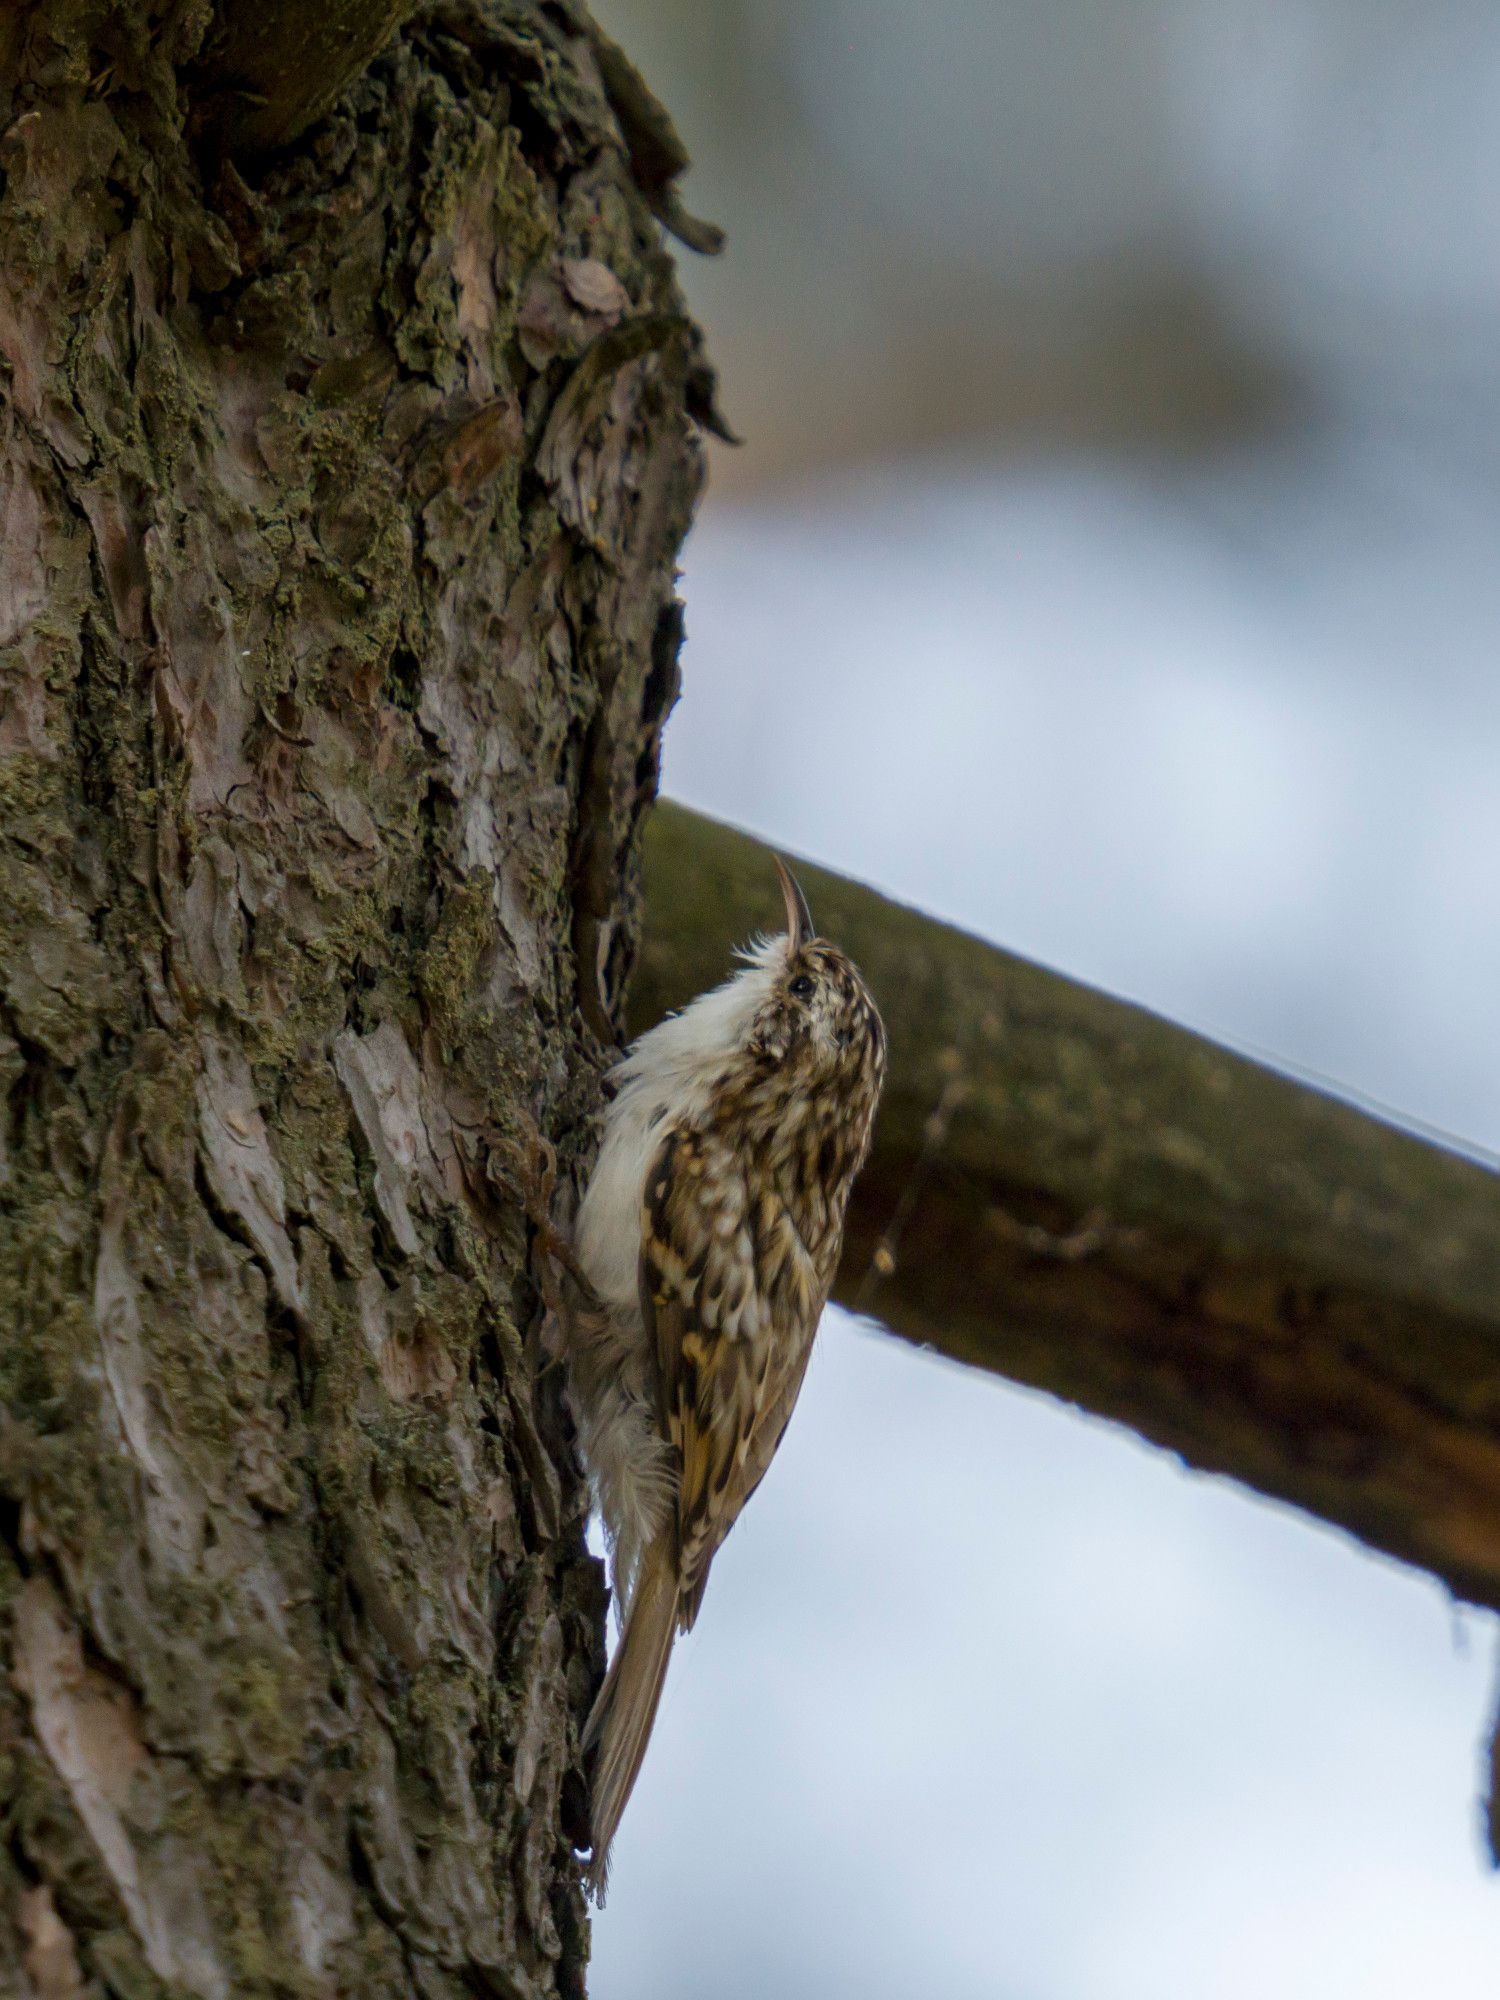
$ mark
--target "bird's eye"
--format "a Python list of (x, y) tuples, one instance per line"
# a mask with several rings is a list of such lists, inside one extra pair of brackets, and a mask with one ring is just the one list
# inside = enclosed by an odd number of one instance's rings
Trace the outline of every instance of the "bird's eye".
[(791, 982), (788, 990), (792, 997), (802, 1000), (806, 1000), (812, 996), (814, 989), (814, 983), (811, 977), (804, 974), (799, 976)]

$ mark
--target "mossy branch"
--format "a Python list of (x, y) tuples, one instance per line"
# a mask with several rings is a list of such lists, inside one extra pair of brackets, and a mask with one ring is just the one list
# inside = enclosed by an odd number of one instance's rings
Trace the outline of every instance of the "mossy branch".
[[(819, 926), (852, 951), (872, 982), (891, 1033), (891, 1076), (870, 1162), (855, 1194), (836, 1297), (906, 1338), (1117, 1419), (1200, 1468), (1227, 1474), (1433, 1572), (1465, 1598), (1500, 1608), (1500, 1180), (1486, 1168), (1240, 1057), (1137, 1008), (1038, 968), (843, 879), (798, 863)], [(647, 931), (632, 1009), (638, 1027), (725, 974), (730, 943), (776, 918), (777, 889), (761, 844), (676, 806), (656, 812), (646, 845)]]

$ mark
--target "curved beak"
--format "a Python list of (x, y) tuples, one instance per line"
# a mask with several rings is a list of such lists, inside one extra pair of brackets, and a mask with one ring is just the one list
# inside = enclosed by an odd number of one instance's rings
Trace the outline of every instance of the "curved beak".
[(779, 856), (773, 856), (786, 906), (787, 930), (794, 950), (799, 949), (815, 935), (814, 925), (805, 896), (800, 886)]

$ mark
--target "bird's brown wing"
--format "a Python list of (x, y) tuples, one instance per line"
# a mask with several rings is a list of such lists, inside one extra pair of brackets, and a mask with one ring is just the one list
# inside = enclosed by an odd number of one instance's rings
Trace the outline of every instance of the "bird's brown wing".
[(681, 1127), (667, 1136), (646, 1180), (641, 1251), (641, 1308), (658, 1356), (663, 1430), (681, 1458), (678, 1523), (681, 1624), (686, 1630), (696, 1618), (712, 1558), (771, 1462), (797, 1398), (826, 1293), (780, 1204), (751, 1196), (741, 1162), (714, 1135)]

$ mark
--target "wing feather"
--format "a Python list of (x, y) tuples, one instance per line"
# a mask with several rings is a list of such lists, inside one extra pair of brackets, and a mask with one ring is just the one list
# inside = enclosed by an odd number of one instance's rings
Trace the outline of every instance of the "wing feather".
[(690, 1627), (698, 1613), (712, 1559), (771, 1462), (799, 1393), (827, 1288), (784, 1210), (774, 1197), (752, 1197), (743, 1161), (711, 1132), (682, 1126), (667, 1134), (645, 1183), (640, 1278), (642, 1313), (658, 1359), (662, 1425), (679, 1458), (678, 1537), (682, 1629)]

